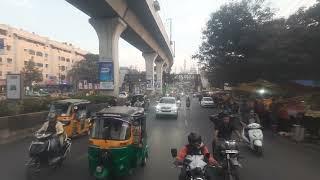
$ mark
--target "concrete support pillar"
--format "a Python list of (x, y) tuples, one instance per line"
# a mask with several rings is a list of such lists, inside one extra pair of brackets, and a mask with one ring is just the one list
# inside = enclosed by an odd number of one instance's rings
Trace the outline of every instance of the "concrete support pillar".
[(160, 93), (162, 92), (162, 83), (163, 85), (162, 81), (163, 71), (163, 66), (165, 62), (163, 60), (159, 60), (154, 63), (156, 63), (156, 67), (157, 81), (157, 92)]
[(143, 56), (145, 60), (146, 70), (146, 75), (147, 85), (146, 89), (148, 92), (149, 93), (154, 91), (154, 64), (155, 60), (158, 56), (158, 54), (154, 52), (150, 52), (152, 53), (142, 53), (142, 57)]
[[(126, 29), (127, 25), (119, 18), (91, 18), (89, 21), (94, 28), (98, 36), (99, 42), (99, 65), (104, 68), (104, 72), (99, 72), (100, 86), (100, 93), (117, 97), (119, 93), (120, 83), (119, 85), (120, 77), (119, 61), (118, 54), (118, 44), (121, 33)], [(109, 77), (108, 70), (111, 70), (113, 73), (110, 74), (114, 77)], [(113, 65), (113, 69), (109, 69), (111, 66), (111, 62)]]

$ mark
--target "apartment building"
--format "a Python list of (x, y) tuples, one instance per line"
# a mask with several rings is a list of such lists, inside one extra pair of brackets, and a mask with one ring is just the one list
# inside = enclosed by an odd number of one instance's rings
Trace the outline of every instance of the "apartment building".
[(65, 43), (58, 42), (42, 36), (19, 29), (14, 28), (4, 24), (0, 24), (0, 81), (6, 79), (6, 74), (15, 73), (19, 73), (30, 60), (34, 61), (36, 66), (42, 71), (43, 77), (43, 84), (56, 84), (60, 82), (66, 82), (67, 71), (72, 68), (72, 64), (83, 59), (84, 55), (89, 53), (85, 51), (75, 47), (71, 44), (64, 42)]

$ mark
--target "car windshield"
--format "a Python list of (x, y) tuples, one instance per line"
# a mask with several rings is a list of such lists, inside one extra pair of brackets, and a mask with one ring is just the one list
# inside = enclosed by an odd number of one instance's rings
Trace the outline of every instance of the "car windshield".
[(63, 114), (67, 116), (69, 116), (71, 111), (71, 106), (69, 104), (65, 103), (57, 103), (53, 104), (50, 106), (50, 110), (48, 111), (57, 113), (58, 116), (59, 114), (59, 116)]
[(129, 139), (130, 135), (130, 124), (124, 121), (118, 120), (120, 119), (110, 118), (100, 118), (95, 120), (93, 126), (91, 134), (91, 138), (99, 139), (112, 140), (121, 141)]
[(160, 98), (160, 103), (167, 104), (175, 104), (175, 99), (171, 98), (162, 98), (161, 100)]
[(208, 97), (204, 97), (203, 100), (204, 101), (212, 101), (212, 98)]

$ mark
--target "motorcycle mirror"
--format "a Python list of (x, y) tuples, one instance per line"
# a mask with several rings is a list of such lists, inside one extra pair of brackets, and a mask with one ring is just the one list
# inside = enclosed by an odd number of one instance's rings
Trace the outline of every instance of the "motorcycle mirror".
[(171, 154), (173, 158), (177, 157), (177, 149), (173, 148), (171, 150)]

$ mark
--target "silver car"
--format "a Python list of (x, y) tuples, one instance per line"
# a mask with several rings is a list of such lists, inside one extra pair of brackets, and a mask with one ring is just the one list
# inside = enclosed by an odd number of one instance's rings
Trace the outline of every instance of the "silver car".
[(178, 108), (177, 103), (175, 97), (162, 97), (159, 101), (156, 107), (156, 117), (158, 117), (162, 115), (169, 115), (173, 116), (177, 118), (178, 116)]

